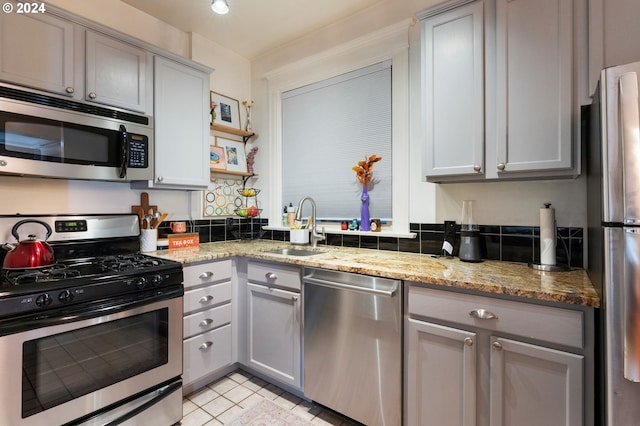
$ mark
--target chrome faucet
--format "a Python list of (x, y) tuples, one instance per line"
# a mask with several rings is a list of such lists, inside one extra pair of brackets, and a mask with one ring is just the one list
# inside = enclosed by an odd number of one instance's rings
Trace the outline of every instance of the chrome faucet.
[(312, 213), (310, 222), (307, 226), (310, 227), (310, 244), (312, 248), (317, 248), (317, 242), (325, 240), (324, 227), (323, 227), (321, 235), (316, 232), (317, 228), (316, 223), (316, 204), (314, 200), (310, 197), (305, 197), (301, 199), (298, 205), (295, 217), (296, 221), (302, 221), (302, 207), (304, 202), (308, 200), (311, 204), (312, 209)]

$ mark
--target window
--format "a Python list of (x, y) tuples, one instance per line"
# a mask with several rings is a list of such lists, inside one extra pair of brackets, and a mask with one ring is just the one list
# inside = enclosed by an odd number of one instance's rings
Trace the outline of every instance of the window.
[(371, 218), (392, 219), (392, 166), (391, 155), (392, 151), (391, 104), (392, 98), (391, 61), (386, 61), (316, 83), (282, 93), (282, 202), (295, 204), (305, 196), (310, 196), (317, 202), (317, 218), (332, 220), (351, 219), (360, 216), (360, 196), (362, 189), (351, 168), (367, 156), (375, 154), (384, 158), (374, 166), (374, 185), (370, 186), (370, 208)]

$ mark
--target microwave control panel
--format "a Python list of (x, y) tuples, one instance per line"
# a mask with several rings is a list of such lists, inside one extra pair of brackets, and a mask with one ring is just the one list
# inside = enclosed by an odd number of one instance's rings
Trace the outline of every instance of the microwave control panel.
[(128, 167), (133, 168), (148, 168), (148, 159), (149, 155), (148, 148), (148, 137), (143, 135), (129, 133), (129, 156)]

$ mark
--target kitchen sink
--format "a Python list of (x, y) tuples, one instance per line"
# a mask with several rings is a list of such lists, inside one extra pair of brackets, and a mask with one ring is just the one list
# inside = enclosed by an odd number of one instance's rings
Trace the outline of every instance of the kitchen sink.
[(312, 249), (295, 249), (283, 248), (285, 249), (280, 249), (268, 250), (264, 251), (267, 253), (278, 254), (292, 256), (310, 256), (320, 254), (324, 252)]

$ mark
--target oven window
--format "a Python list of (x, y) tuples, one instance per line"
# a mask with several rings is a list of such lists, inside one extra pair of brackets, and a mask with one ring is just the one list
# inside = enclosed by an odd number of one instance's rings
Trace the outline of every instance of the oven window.
[(23, 346), (22, 401), (22, 417), (24, 418), (153, 369), (168, 362), (168, 308), (164, 309), (25, 342)]

